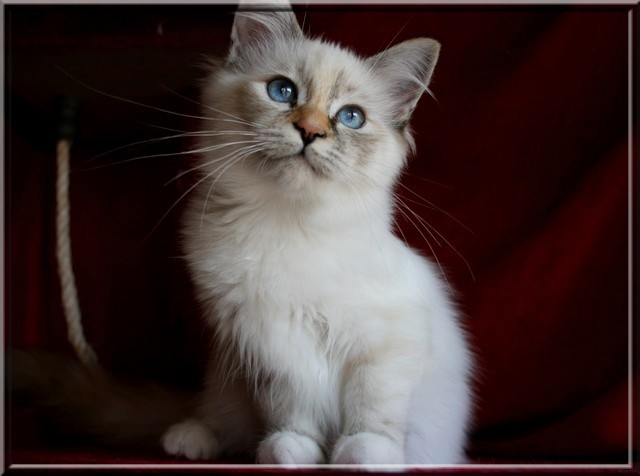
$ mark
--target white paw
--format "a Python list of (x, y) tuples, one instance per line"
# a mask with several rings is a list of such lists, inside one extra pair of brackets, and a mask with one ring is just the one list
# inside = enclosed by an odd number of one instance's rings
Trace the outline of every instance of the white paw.
[(261, 464), (278, 464), (289, 465), (312, 464), (319, 464), (324, 462), (324, 456), (322, 450), (316, 442), (310, 438), (291, 431), (284, 431), (272, 434), (260, 443), (257, 452), (257, 462)]
[(385, 436), (365, 432), (341, 437), (337, 442), (332, 452), (331, 461), (332, 464), (404, 464), (404, 452), (402, 447)]
[(169, 454), (177, 456), (184, 456), (190, 460), (205, 459), (214, 459), (218, 454), (219, 446), (218, 441), (209, 428), (199, 421), (193, 419), (189, 419), (172, 426), (165, 432), (162, 438), (162, 445), (165, 451)]

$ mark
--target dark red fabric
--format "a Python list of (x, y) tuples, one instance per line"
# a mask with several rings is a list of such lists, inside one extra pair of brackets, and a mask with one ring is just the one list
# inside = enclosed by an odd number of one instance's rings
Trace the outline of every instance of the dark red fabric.
[[(631, 159), (629, 149), (629, 7), (412, 7), (396, 8), (298, 8), (306, 30), (343, 43), (364, 54), (372, 54), (395, 42), (418, 36), (432, 36), (442, 43), (441, 57), (430, 88), (436, 99), (424, 95), (413, 119), (418, 147), (399, 192), (404, 202), (434, 228), (422, 231), (399, 214), (400, 229), (407, 241), (438, 260), (456, 294), (477, 359), (475, 392), (477, 408), (470, 454), (479, 461), (626, 463), (629, 449), (630, 278), (629, 229)], [(50, 101), (54, 94), (72, 93), (84, 101), (80, 131), (73, 151), (72, 214), (74, 263), (87, 336), (105, 365), (123, 373), (196, 387), (208, 339), (200, 323), (174, 237), (179, 205), (162, 218), (186, 188), (177, 181), (166, 183), (187, 165), (180, 157), (157, 157), (104, 166), (138, 156), (180, 150), (189, 144), (174, 141), (94, 158), (116, 147), (169, 133), (140, 124), (145, 121), (176, 129), (192, 127), (191, 121), (95, 94), (60, 72), (56, 64), (98, 90), (191, 115), (195, 105), (162, 88), (162, 84), (192, 97), (200, 71), (191, 67), (200, 53), (225, 52), (232, 18), (224, 7), (11, 7), (7, 9), (7, 65), (8, 103), (6, 173), (6, 325), (9, 347), (38, 347), (71, 354), (65, 335), (53, 249), (54, 167)], [(84, 462), (88, 455), (66, 449), (55, 458), (28, 439), (7, 458)], [(89, 460), (116, 461), (119, 456), (98, 450)]]

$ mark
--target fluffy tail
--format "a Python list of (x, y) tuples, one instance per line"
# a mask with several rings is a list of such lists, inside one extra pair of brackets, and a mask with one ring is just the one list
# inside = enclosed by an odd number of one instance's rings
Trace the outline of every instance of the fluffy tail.
[(75, 361), (51, 354), (12, 351), (8, 385), (11, 392), (13, 406), (33, 405), (38, 409), (38, 413), (57, 434), (74, 438), (90, 439), (102, 445), (129, 448), (159, 449), (162, 434), (169, 426), (189, 416), (192, 408), (192, 396), (171, 391), (150, 383), (138, 384), (119, 382), (100, 369), (86, 367)]

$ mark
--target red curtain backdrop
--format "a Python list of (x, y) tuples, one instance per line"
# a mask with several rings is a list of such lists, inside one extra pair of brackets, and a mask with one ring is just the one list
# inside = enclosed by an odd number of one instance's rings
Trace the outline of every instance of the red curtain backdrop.
[[(630, 7), (385, 7), (339, 8), (298, 6), (297, 11), (306, 31), (344, 44), (364, 55), (374, 54), (396, 41), (427, 35), (442, 42), (441, 57), (430, 87), (434, 97), (423, 96), (412, 122), (418, 150), (398, 191), (403, 201), (429, 225), (426, 230), (410, 212), (397, 218), (406, 241), (439, 261), (455, 294), (477, 358), (475, 384), (477, 408), (470, 450), (474, 462), (552, 462), (626, 463), (629, 449), (630, 253), (629, 231), (631, 170), (629, 108), (629, 14)], [(188, 119), (114, 99), (86, 88), (60, 70), (103, 92), (183, 114), (195, 114), (198, 106), (180, 96), (195, 98), (202, 54), (225, 54), (233, 16), (226, 6), (62, 7), (13, 5), (6, 9), (5, 290), (7, 348), (40, 348), (71, 355), (62, 314), (54, 250), (54, 183), (55, 165), (51, 100), (56, 94), (71, 94), (83, 100), (78, 136), (72, 150), (71, 209), (73, 257), (86, 333), (103, 364), (118, 373), (196, 388), (208, 342), (195, 306), (175, 236), (180, 207), (171, 208), (188, 187), (172, 178), (190, 165), (181, 156), (130, 159), (188, 149), (187, 141), (171, 140), (112, 151), (124, 145), (173, 133), (147, 124), (182, 130), (195, 127)], [(99, 449), (52, 449), (26, 433), (36, 430), (15, 412), (7, 462), (110, 462), (122, 456)], [(168, 458), (134, 455), (130, 461), (171, 462)]]

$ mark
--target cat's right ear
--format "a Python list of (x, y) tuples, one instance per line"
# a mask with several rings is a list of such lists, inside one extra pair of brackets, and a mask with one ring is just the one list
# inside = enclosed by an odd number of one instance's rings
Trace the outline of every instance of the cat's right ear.
[(370, 69), (388, 85), (388, 99), (394, 102), (395, 110), (395, 123), (403, 127), (407, 123), (420, 97), (427, 89), (439, 56), (440, 44), (435, 40), (428, 38), (417, 38), (403, 42), (367, 59)]
[(235, 16), (231, 34), (231, 46), (228, 58), (228, 62), (236, 62), (248, 59), (260, 49), (266, 46), (275, 44), (279, 40), (297, 40), (302, 39), (304, 35), (301, 29), (288, 1), (271, 1), (267, 3), (259, 1), (241, 1)]

